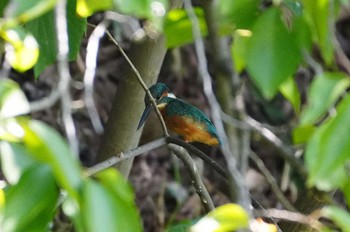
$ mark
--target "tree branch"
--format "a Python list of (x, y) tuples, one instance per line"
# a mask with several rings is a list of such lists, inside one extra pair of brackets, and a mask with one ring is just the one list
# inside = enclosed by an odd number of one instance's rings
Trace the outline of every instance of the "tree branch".
[(314, 213), (309, 215), (305, 215), (300, 213), (288, 211), (287, 210), (271, 209), (265, 209), (263, 210), (254, 210), (253, 212), (255, 217), (261, 217), (279, 219), (292, 222), (304, 224), (308, 226), (317, 230), (321, 230), (323, 226), (321, 222), (319, 222), (318, 218), (320, 217), (320, 213), (317, 211)]
[(97, 110), (94, 102), (93, 93), (93, 89), (97, 63), (97, 57), (98, 53), (99, 43), (101, 39), (104, 35), (106, 29), (110, 23), (109, 20), (103, 19), (95, 28), (93, 32), (92, 32), (88, 41), (86, 55), (86, 59), (85, 63), (86, 67), (84, 75), (84, 84), (85, 88), (84, 90), (86, 107), (88, 111), (89, 116), (94, 129), (99, 134), (103, 133), (103, 127)]
[(172, 144), (167, 145), (174, 153), (179, 159), (181, 159), (188, 171), (191, 177), (192, 182), (194, 187), (195, 187), (197, 193), (201, 199), (201, 200), (206, 212), (209, 212), (215, 208), (211, 198), (204, 184), (203, 183), (199, 173), (195, 164), (191, 157), (188, 153), (183, 147)]
[(233, 198), (237, 203), (244, 207), (247, 212), (251, 215), (251, 207), (250, 209), (251, 202), (249, 196), (250, 196), (243, 177), (237, 168), (237, 163), (228, 145), (228, 141), (223, 124), (221, 118), (220, 114), (221, 110), (212, 89), (211, 77), (208, 71), (207, 64), (204, 47), (199, 28), (199, 23), (197, 18), (195, 14), (190, 0), (184, 0), (185, 8), (188, 14), (193, 26), (193, 35), (195, 39), (195, 46), (198, 62), (198, 69), (199, 73), (203, 80), (204, 89), (204, 93), (206, 94), (211, 110), (213, 122), (216, 127), (219, 136), (222, 142), (221, 148), (226, 160), (228, 164), (228, 168), (230, 172), (231, 176), (230, 181)]
[(250, 156), (251, 160), (255, 163), (257, 167), (264, 176), (267, 181), (270, 185), (272, 190), (275, 194), (278, 199), (287, 210), (293, 211), (297, 211), (296, 209), (284, 195), (283, 193), (278, 186), (275, 179), (270, 172), (266, 167), (263, 162), (259, 157), (257, 154), (252, 151), (251, 150)]
[(223, 177), (223, 178), (228, 179), (229, 179), (229, 174), (217, 163), (211, 158), (207, 155), (192, 145), (182, 140), (172, 137), (168, 136), (167, 138), (166, 136), (166, 141), (169, 143), (178, 145), (186, 149), (191, 153), (194, 155), (195, 155), (200, 158), (209, 165)]
[(297, 159), (294, 155), (293, 150), (284, 144), (283, 141), (270, 130), (264, 127), (258, 122), (254, 119), (249, 116), (245, 116), (245, 122), (261, 135), (270, 142), (277, 148), (282, 152), (277, 153), (292, 166), (300, 175), (302, 177), (306, 180), (307, 172), (304, 166), (301, 161)]
[(85, 170), (86, 176), (91, 176), (101, 171), (111, 167), (118, 163), (119, 162), (129, 159), (133, 158), (144, 153), (146, 153), (159, 147), (163, 146), (167, 144), (165, 138), (161, 138), (159, 139), (158, 139), (143, 145), (130, 150), (125, 152), (122, 152), (118, 154), (114, 155), (110, 158), (95, 165)]

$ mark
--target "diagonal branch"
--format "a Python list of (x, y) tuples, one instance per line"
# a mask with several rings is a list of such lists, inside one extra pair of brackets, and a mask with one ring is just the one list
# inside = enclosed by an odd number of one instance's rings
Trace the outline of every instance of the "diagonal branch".
[(129, 159), (133, 158), (144, 153), (146, 153), (159, 147), (163, 146), (167, 144), (165, 138), (162, 138), (158, 139), (143, 145), (135, 148), (128, 151), (113, 155), (112, 157), (93, 166), (85, 170), (86, 176), (91, 176), (101, 171), (111, 167), (118, 163), (119, 162)]
[(286, 221), (294, 222), (303, 224), (307, 225), (312, 228), (316, 229), (318, 232), (323, 226), (323, 225), (318, 219), (320, 215), (319, 216), (320, 213), (316, 211), (312, 214), (308, 215), (300, 214), (302, 213), (292, 212), (287, 210), (271, 209), (268, 209), (264, 210), (254, 210), (254, 216), (259, 217), (264, 217), (269, 218), (280, 219)]
[(297, 211), (295, 208), (285, 196), (278, 186), (275, 179), (270, 172), (266, 167), (263, 162), (259, 157), (257, 154), (252, 151), (251, 150), (250, 156), (251, 160), (255, 163), (257, 167), (261, 172), (264, 176), (267, 181), (270, 185), (272, 190), (275, 194), (278, 199), (282, 204), (285, 208), (291, 211)]
[[(142, 87), (151, 101), (151, 103), (154, 109), (161, 124), (164, 136), (169, 136), (166, 125), (158, 108), (155, 100), (148, 89), (147, 85), (146, 85), (137, 69), (133, 64), (127, 55), (119, 44), (110, 33), (107, 29), (106, 33), (110, 39), (120, 51), (122, 55), (125, 59), (133, 71)], [(112, 12), (107, 12), (105, 17), (112, 20), (116, 20), (115, 14)]]
[(179, 139), (172, 137), (168, 136), (170, 137), (166, 137), (166, 141), (171, 144), (175, 144), (180, 146), (184, 148), (190, 152), (191, 154), (195, 155), (200, 158), (209, 165), (216, 171), (224, 178), (227, 179), (229, 178), (229, 174), (217, 163), (214, 160), (192, 145), (180, 139)]
[(212, 87), (211, 78), (207, 67), (207, 63), (204, 46), (199, 28), (199, 23), (190, 0), (184, 0), (184, 5), (187, 12), (192, 23), (193, 27), (193, 35), (195, 39), (195, 48), (199, 65), (198, 70), (203, 80), (204, 90), (208, 100), (211, 109), (213, 121), (217, 129), (219, 136), (223, 142), (221, 148), (226, 160), (228, 164), (228, 168), (231, 174), (230, 183), (232, 184), (231, 189), (234, 198), (237, 203), (244, 207), (247, 212), (251, 215), (251, 207), (250, 209), (251, 202), (249, 196), (250, 196), (243, 177), (237, 168), (237, 163), (235, 157), (230, 150), (228, 145), (227, 138), (221, 118), (220, 114), (221, 110), (219, 105), (213, 92)]
[(190, 174), (193, 185), (195, 188), (197, 193), (201, 199), (203, 205), (207, 213), (215, 208), (211, 198), (204, 184), (203, 183), (197, 168), (193, 160), (187, 151), (182, 147), (177, 145), (171, 144), (167, 145), (174, 153), (184, 164)]

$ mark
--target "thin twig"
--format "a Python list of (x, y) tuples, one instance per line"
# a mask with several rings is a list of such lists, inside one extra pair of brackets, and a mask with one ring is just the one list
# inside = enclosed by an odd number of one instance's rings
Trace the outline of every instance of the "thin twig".
[(87, 47), (86, 58), (86, 67), (84, 77), (85, 95), (85, 99), (86, 105), (90, 119), (95, 130), (99, 134), (103, 133), (103, 127), (97, 110), (94, 102), (93, 93), (93, 85), (96, 71), (97, 61), (97, 57), (100, 39), (104, 36), (106, 29), (110, 23), (109, 20), (103, 19), (94, 30), (91, 35), (88, 41)]
[(282, 140), (273, 133), (273, 132), (266, 128), (261, 126), (261, 124), (254, 119), (249, 116), (245, 116), (245, 122), (248, 124), (261, 135), (265, 138), (281, 151), (281, 152), (277, 153), (292, 166), (301, 176), (301, 177), (306, 178), (307, 172), (304, 165), (294, 156), (293, 150), (284, 144)]
[(308, 215), (300, 214), (302, 213), (292, 212), (287, 210), (271, 209), (266, 209), (262, 210), (254, 210), (254, 216), (257, 217), (261, 217), (279, 219), (292, 222), (304, 224), (309, 226), (317, 230), (322, 230), (320, 229), (324, 227), (322, 223), (318, 220), (319, 216), (318, 213)]
[(208, 212), (209, 212), (215, 208), (211, 198), (206, 188), (203, 183), (199, 173), (196, 166), (194, 162), (189, 154), (183, 147), (172, 144), (167, 145), (175, 154), (179, 159), (181, 159), (188, 171), (191, 177), (191, 180), (195, 188), (197, 193), (201, 199), (203, 205), (207, 213)]
[(338, 61), (343, 68), (344, 68), (348, 75), (350, 75), (350, 61), (344, 52), (336, 36), (334, 36), (333, 41), (335, 48), (336, 53), (335, 54), (338, 59)]
[(304, 54), (304, 58), (308, 64), (314, 71), (316, 75), (321, 75), (323, 72), (323, 67), (309, 54), (305, 52), (302, 54)]
[(284, 195), (283, 193), (278, 186), (275, 179), (270, 172), (266, 167), (263, 162), (259, 157), (257, 154), (252, 151), (250, 153), (250, 157), (252, 161), (256, 164), (257, 167), (261, 172), (264, 176), (267, 181), (270, 185), (272, 190), (275, 194), (278, 199), (287, 210), (293, 211), (297, 211), (296, 209)]
[(249, 214), (251, 214), (249, 192), (245, 184), (244, 179), (241, 174), (237, 168), (237, 164), (234, 157), (236, 157), (230, 149), (228, 145), (227, 138), (221, 118), (220, 113), (221, 112), (220, 107), (213, 92), (212, 87), (211, 78), (207, 67), (207, 63), (204, 46), (199, 28), (199, 24), (198, 19), (196, 16), (190, 0), (184, 0), (184, 6), (193, 26), (192, 29), (193, 35), (195, 39), (195, 48), (198, 61), (198, 69), (199, 73), (203, 80), (204, 90), (210, 106), (212, 115), (213, 121), (215, 125), (222, 143), (221, 147), (226, 160), (228, 164), (228, 168), (231, 174), (233, 185), (230, 189), (235, 192), (235, 197), (237, 202), (244, 207)]
[(62, 118), (66, 134), (71, 148), (74, 153), (77, 157), (79, 153), (79, 143), (76, 135), (76, 131), (72, 115), (71, 104), (71, 96), (69, 90), (69, 86), (71, 78), (68, 63), (68, 57), (69, 49), (66, 12), (66, 0), (62, 0), (57, 3), (55, 10), (55, 19), (56, 27), (58, 42), (58, 52), (57, 56), (58, 66), (58, 73), (60, 77), (60, 80), (58, 88), (60, 93), (61, 100), (62, 114)]
[(91, 176), (101, 171), (111, 167), (115, 165), (117, 163), (128, 159), (133, 158), (144, 153), (146, 153), (159, 147), (163, 146), (167, 144), (165, 138), (161, 138), (151, 142), (135, 148), (128, 151), (117, 154), (108, 159), (93, 166), (89, 168), (85, 171), (86, 175), (87, 176)]
[(172, 137), (168, 136), (170, 137), (166, 137), (166, 141), (169, 143), (178, 145), (185, 148), (186, 149), (192, 154), (195, 155), (200, 158), (214, 169), (219, 174), (223, 177), (223, 178), (228, 179), (229, 177), (228, 173), (217, 163), (211, 158), (207, 155), (205, 154), (197, 148), (190, 144), (185, 142), (185, 141)]
[(244, 120), (245, 121), (241, 121), (230, 116), (223, 112), (221, 112), (224, 121), (234, 126), (241, 128), (242, 130), (246, 130), (250, 129), (256, 132), (263, 137), (268, 141), (276, 148), (281, 152), (277, 153), (293, 167), (296, 168), (297, 172), (303, 177), (307, 176), (306, 175), (306, 170), (304, 166), (294, 155), (293, 150), (286, 145), (278, 136), (274, 134), (271, 129), (267, 128), (267, 126), (261, 123), (247, 115), (245, 115)]

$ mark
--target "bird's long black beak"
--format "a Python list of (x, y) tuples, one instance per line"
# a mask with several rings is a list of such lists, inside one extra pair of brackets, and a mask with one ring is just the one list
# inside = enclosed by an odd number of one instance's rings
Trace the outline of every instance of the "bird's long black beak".
[(141, 129), (140, 128), (144, 123), (150, 113), (152, 109), (152, 105), (150, 104), (147, 106), (146, 107), (142, 115), (138, 125), (137, 130)]

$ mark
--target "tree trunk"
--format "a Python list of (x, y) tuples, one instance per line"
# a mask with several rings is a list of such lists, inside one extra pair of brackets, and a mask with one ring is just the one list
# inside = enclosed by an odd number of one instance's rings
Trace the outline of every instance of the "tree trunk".
[[(114, 97), (112, 106), (102, 139), (97, 162), (100, 162), (109, 158), (112, 156), (124, 151), (135, 148), (138, 144), (142, 130), (137, 131), (137, 125), (145, 106), (144, 105), (144, 99), (145, 93), (131, 68), (126, 64), (116, 93)], [(135, 44), (131, 47), (128, 53), (129, 58), (138, 70), (146, 85), (149, 86), (156, 82), (165, 55), (166, 49), (163, 36), (159, 36), (157, 39), (148, 38), (141, 43)], [(129, 159), (116, 165), (120, 172), (126, 177), (128, 176), (132, 165), (133, 159)]]

